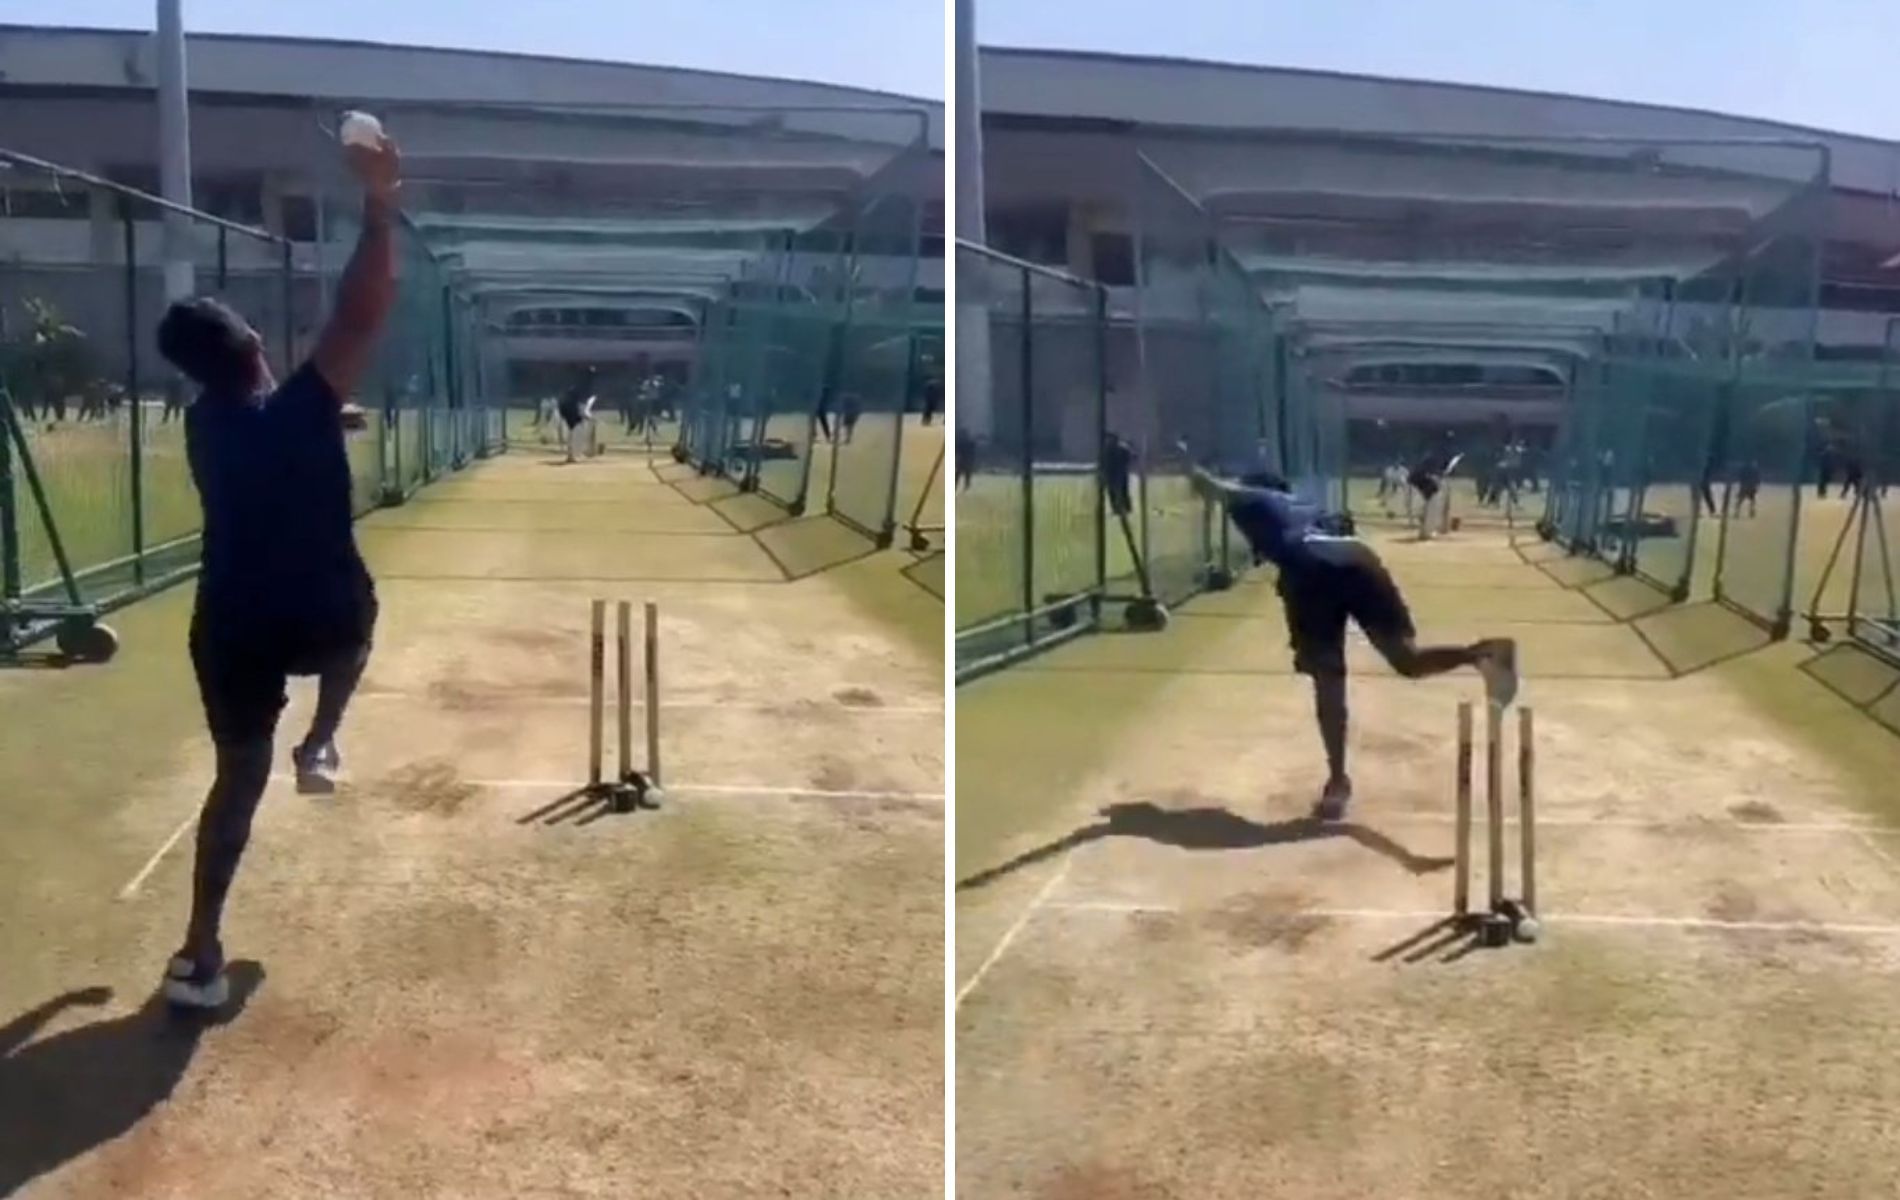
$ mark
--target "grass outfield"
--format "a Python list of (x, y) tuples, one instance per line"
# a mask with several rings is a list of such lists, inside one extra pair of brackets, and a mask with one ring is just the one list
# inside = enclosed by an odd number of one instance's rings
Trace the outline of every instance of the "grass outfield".
[[(126, 558), (135, 550), (131, 414), (123, 409), (100, 421), (29, 425), (26, 438), (65, 549), (74, 569), (81, 572)], [(195, 537), (201, 530), (201, 507), (187, 461), (183, 420), (162, 421), (162, 405), (148, 401), (142, 420), (143, 543), (148, 550)], [(17, 523), (20, 532), (22, 580), (28, 589), (57, 582), (57, 560), (20, 465), (16, 464)], [(355, 507), (362, 514), (379, 504), (383, 477), (382, 414), (371, 413), (367, 429), (349, 434), (346, 443), (355, 482)], [(403, 476), (412, 483), (420, 481), (423, 463), (412, 449), (420, 444), (422, 413), (404, 412), (401, 425)]]

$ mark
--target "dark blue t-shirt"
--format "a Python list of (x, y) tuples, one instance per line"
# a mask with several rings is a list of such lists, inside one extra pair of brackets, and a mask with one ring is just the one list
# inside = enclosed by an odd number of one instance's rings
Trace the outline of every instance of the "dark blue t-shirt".
[(1264, 488), (1241, 488), (1231, 494), (1226, 505), (1229, 517), (1246, 538), (1256, 557), (1281, 567), (1298, 565), (1309, 557), (1308, 541), (1317, 535), (1322, 513), (1318, 507), (1291, 494)]
[(187, 455), (204, 511), (200, 610), (229, 621), (256, 618), (345, 619), (364, 594), (368, 574), (354, 539), (351, 471), (344, 440), (340, 401), (324, 377), (307, 363), (269, 394), (252, 397), (209, 391), (200, 396), (186, 416)]

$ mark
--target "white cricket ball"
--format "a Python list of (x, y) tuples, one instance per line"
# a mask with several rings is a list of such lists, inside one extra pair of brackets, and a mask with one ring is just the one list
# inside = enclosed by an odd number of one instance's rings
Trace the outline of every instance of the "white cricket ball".
[(1538, 939), (1541, 929), (1539, 922), (1535, 917), (1526, 916), (1517, 923), (1515, 930), (1515, 934), (1518, 940), (1525, 943), (1535, 943)]
[(659, 786), (651, 786), (643, 793), (642, 800), (647, 807), (656, 809), (661, 807), (665, 800), (665, 793)]
[(359, 111), (352, 111), (344, 114), (339, 127), (339, 139), (345, 146), (359, 146), (372, 149), (380, 145), (383, 129), (381, 122), (375, 116)]

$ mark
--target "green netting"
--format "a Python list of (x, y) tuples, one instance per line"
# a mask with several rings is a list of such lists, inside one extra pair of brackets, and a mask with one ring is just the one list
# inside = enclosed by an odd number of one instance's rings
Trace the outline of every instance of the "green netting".
[(458, 290), (478, 300), (488, 368), (520, 415), (509, 435), (536, 446), (558, 440), (536, 415), (543, 404), (589, 377), (595, 382), (598, 442), (609, 450), (663, 448), (798, 512), (821, 502), (831, 514), (881, 540), (891, 535), (904, 409), (913, 392), (915, 329), (942, 323), (918, 289), (924, 201), (940, 165), (926, 143), (927, 113), (901, 108), (407, 104), (380, 113), (402, 136), (406, 159), (425, 175), (411, 199), (420, 228)]
[(1812, 390), (1819, 245), (1813, 232), (1817, 199), (1805, 197), (1783, 213), (1772, 236), (1746, 256), (1739, 268), (1740, 318), (1731, 333), (1738, 361), (1732, 404), (1732, 448), (1739, 461), (1758, 466), (1761, 479), (1760, 514), (1744, 522), (1731, 515), (1724, 525), (1716, 586), (1717, 596), (1784, 632), (1791, 618), (1796, 539), (1799, 532), (1802, 480), (1808, 466), (1812, 425)]
[(1029, 587), (1034, 515), (1027, 431), (1033, 400), (1024, 369), (1029, 342), (1025, 332), (1034, 321), (1025, 268), (988, 255), (973, 246), (957, 246), (957, 280), (966, 331), (982, 321), (987, 337), (967, 336), (960, 341), (956, 420), (965, 440), (959, 445), (959, 469), (969, 477), (957, 490), (956, 620), (959, 668), (1029, 639), (1023, 623), (1035, 604)]
[(895, 527), (896, 484), (903, 427), (916, 362), (914, 297), (921, 212), (920, 197), (905, 190), (873, 196), (856, 214), (852, 238), (853, 254), (849, 311), (841, 342), (837, 396), (842, 428), (834, 449), (830, 501), (832, 512), (869, 535), (888, 541)]
[(825, 388), (834, 339), (845, 314), (835, 281), (841, 278), (845, 259), (845, 239), (834, 231), (818, 230), (791, 236), (778, 303), (773, 306), (764, 353), (763, 442), (757, 468), (759, 489), (788, 507), (803, 508), (811, 482), (812, 450), (818, 428), (817, 413)]
[(1187, 479), (1183, 441), (1193, 457), (1234, 475), (1260, 467), (1285, 467), (1289, 452), (1287, 424), (1276, 415), (1275, 323), (1244, 270), (1221, 243), (1215, 221), (1204, 207), (1146, 157), (1138, 154), (1131, 173), (1130, 209), (1136, 230), (1137, 406), (1117, 405), (1110, 426), (1133, 442), (1139, 454), (1140, 543), (1155, 597), (1176, 604), (1208, 585), (1214, 568), (1230, 569), (1248, 560), (1220, 513), (1197, 497)]
[(1637, 574), (1676, 596), (1687, 597), (1692, 587), (1696, 553), (1705, 531), (1717, 530), (1718, 514), (1732, 501), (1738, 463), (1729, 452), (1726, 420), (1732, 372), (1731, 358), (1714, 352), (1700, 331), (1726, 323), (1734, 291), (1730, 274), (1717, 270), (1676, 285), (1666, 294), (1659, 338), (1633, 343), (1626, 355), (1632, 402), (1640, 406), (1641, 475), (1624, 559)]
[(1004, 258), (974, 246), (959, 245), (957, 263), (960, 307), (957, 419), (959, 468), (970, 476), (956, 494), (958, 672), (966, 673), (1092, 625), (1110, 580), (1129, 568), (1121, 534), (1109, 532), (1100, 469), (1104, 412), (1105, 297), (1101, 288), (1065, 275)]
[(1900, 665), (1900, 517), (1889, 504), (1892, 483), (1900, 473), (1900, 321), (1889, 319), (1885, 325), (1881, 357), (1872, 389), (1853, 395), (1850, 414), (1838, 424), (1865, 456), (1866, 479), (1858, 511), (1858, 523), (1850, 519), (1843, 527), (1849, 545), (1847, 625), (1853, 638), (1889, 661)]
[[(1543, 501), (1547, 531), (1676, 590), (1694, 573), (1695, 498), (1715, 414), (1715, 361), (1685, 352), (1683, 329), (1696, 308), (1725, 302), (1717, 276), (1747, 275), (1760, 314), (1786, 328), (1737, 357), (1738, 393), (1750, 374), (1773, 380), (1767, 361), (1798, 361), (1812, 335), (1815, 204), (1826, 188), (1825, 154), (1799, 142), (1285, 133), (1197, 137), (1176, 132), (1149, 153), (1214, 216), (1221, 243), (1237, 257), (1295, 342), (1283, 357), (1282, 461), (1296, 481), (1365, 516), (1396, 514), (1413, 495), (1380, 477), (1436, 448), (1463, 458), (1449, 490), (1465, 519), (1515, 519), (1525, 491), (1547, 473), (1555, 484)], [(1725, 572), (1724, 597), (1769, 621), (1784, 612), (1789, 542), (1766, 531), (1792, 528), (1779, 509)], [(1737, 423), (1767, 429), (1761, 402), (1736, 396)], [(1764, 448), (1785, 459), (1791, 443), (1766, 431)]]

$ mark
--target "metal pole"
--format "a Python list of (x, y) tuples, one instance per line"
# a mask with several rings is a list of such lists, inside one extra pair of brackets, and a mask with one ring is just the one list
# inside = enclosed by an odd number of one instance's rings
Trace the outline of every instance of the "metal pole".
[(19, 535), (18, 500), (13, 470), (14, 452), (11, 431), (14, 423), (12, 395), (0, 381), (0, 601), (19, 600), (22, 592), (21, 544)]
[(127, 402), (129, 406), (129, 452), (131, 503), (131, 546), (135, 584), (144, 585), (146, 578), (145, 491), (143, 473), (143, 424), (140, 398), (138, 349), (140, 340), (137, 301), (137, 250), (136, 227), (129, 211), (122, 210), (122, 225), (125, 265), (124, 274), (127, 363)]
[[(157, 0), (158, 127), (161, 195), (164, 199), (185, 207), (193, 206), (185, 39), (181, 0)], [(195, 286), (188, 219), (179, 213), (167, 211), (163, 220), (166, 234), (164, 277), (167, 300), (178, 300), (192, 295)]]
[(1099, 624), (1101, 615), (1101, 596), (1106, 593), (1108, 578), (1107, 557), (1108, 523), (1107, 500), (1101, 472), (1101, 457), (1105, 444), (1108, 414), (1107, 387), (1107, 288), (1098, 284), (1095, 289), (1095, 310), (1094, 351), (1096, 375), (1095, 382), (1095, 418), (1093, 434), (1096, 460), (1095, 499), (1095, 575), (1096, 595), (1092, 602), (1092, 613)]
[(976, 0), (955, 0), (955, 172), (956, 236), (963, 240), (978, 244), (986, 244), (986, 228), (981, 111), (980, 74), (976, 28)]
[[(1021, 351), (1019, 359), (1021, 407), (1020, 428), (1020, 479), (1022, 490), (1023, 534), (1022, 561), (1023, 572), (1022, 595), (1025, 616), (1036, 609), (1034, 582), (1035, 555), (1034, 484), (1031, 448), (1034, 427), (1033, 318), (1032, 286), (1029, 272), (1019, 269), (1021, 282)], [(1024, 626), (1025, 642), (1034, 643), (1034, 620), (1026, 619)]]
[[(954, 153), (950, 165), (954, 186), (956, 238), (974, 245), (987, 245), (979, 54), (977, 45), (976, 0), (956, 0), (954, 11)], [(957, 427), (978, 438), (994, 438), (993, 381), (990, 321), (984, 303), (963, 301), (960, 288), (954, 316), (953, 374), (954, 401), (948, 412)]]

